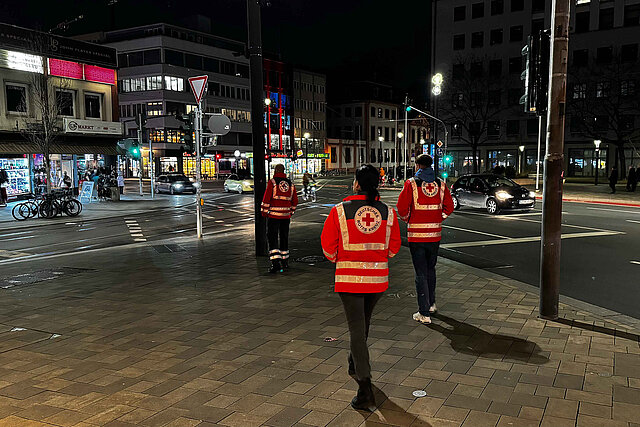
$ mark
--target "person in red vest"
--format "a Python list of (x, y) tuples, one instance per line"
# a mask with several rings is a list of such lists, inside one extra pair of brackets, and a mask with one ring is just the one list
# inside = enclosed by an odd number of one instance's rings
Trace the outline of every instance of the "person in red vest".
[(294, 185), (286, 176), (284, 172), (284, 167), (281, 163), (275, 166), (275, 173), (272, 179), (268, 181), (261, 206), (262, 215), (267, 218), (267, 232), (271, 265), (269, 272), (274, 273), (281, 272), (288, 267), (289, 250), (288, 245), (288, 240), (290, 224), (290, 218), (295, 212), (298, 202), (297, 192)]
[(407, 236), (416, 276), (415, 280), (418, 306), (418, 312), (413, 314), (413, 319), (419, 322), (427, 324), (431, 323), (430, 315), (436, 312), (435, 292), (436, 284), (436, 273), (435, 269), (441, 237), (442, 221), (450, 215), (454, 209), (453, 201), (450, 192), (445, 183), (437, 178), (432, 167), (433, 161), (432, 157), (424, 153), (416, 158), (416, 175), (405, 182), (397, 203), (398, 214), (402, 220), (408, 223)]
[(401, 241), (398, 222), (394, 209), (380, 201), (378, 190), (379, 177), (378, 170), (370, 165), (363, 165), (356, 172), (353, 188), (356, 195), (348, 197), (342, 202), (333, 207), (324, 225), (321, 237), (323, 251), (328, 260), (336, 264), (334, 289), (339, 295), (343, 304), (350, 332), (349, 374), (355, 376), (359, 386), (357, 394), (350, 403), (354, 409), (370, 410), (375, 404), (371, 380), (371, 371), (367, 343), (370, 321), (374, 307), (388, 287), (388, 258), (395, 256), (401, 247)]

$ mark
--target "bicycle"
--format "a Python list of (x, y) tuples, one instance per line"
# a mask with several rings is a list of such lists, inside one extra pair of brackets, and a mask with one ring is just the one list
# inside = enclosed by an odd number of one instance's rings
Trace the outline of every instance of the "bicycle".
[(12, 215), (15, 219), (19, 221), (23, 221), (30, 218), (35, 217), (39, 215), (38, 211), (39, 203), (38, 204), (39, 197), (34, 197), (32, 193), (31, 198), (20, 203), (15, 205), (12, 210)]
[(316, 202), (317, 198), (316, 193), (316, 183), (312, 182), (310, 183), (309, 183), (306, 190), (303, 190), (303, 197), (305, 201), (308, 201), (310, 197), (312, 202)]

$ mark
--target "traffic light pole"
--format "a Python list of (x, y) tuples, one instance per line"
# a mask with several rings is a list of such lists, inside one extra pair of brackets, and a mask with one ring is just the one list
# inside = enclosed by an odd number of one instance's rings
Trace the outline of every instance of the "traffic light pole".
[(202, 209), (203, 201), (201, 197), (202, 180), (201, 179), (201, 160), (202, 138), (202, 116), (201, 103), (199, 100), (197, 108), (195, 111), (195, 136), (196, 142), (195, 141), (196, 154), (196, 171), (197, 193), (196, 199), (197, 205), (196, 209), (197, 235), (198, 238), (202, 238), (203, 233), (202, 228), (203, 221), (202, 220)]
[(548, 101), (546, 150), (544, 176), (542, 219), (540, 302), (539, 312), (540, 318), (553, 320), (558, 318), (560, 277), (561, 233), (564, 151), (564, 137), (567, 71), (570, 4), (571, 0), (552, 0), (551, 41), (551, 65), (549, 75), (550, 84)]
[[(139, 113), (138, 118), (138, 128), (137, 130), (139, 147), (142, 147), (143, 142), (142, 121), (142, 115), (143, 114)], [(142, 169), (142, 157), (140, 154), (140, 157), (138, 161), (139, 163), (139, 195), (143, 197), (143, 192)]]
[(154, 164), (153, 160), (152, 141), (150, 136), (149, 141), (149, 160), (150, 182), (150, 187), (151, 197), (153, 200), (155, 191), (154, 190)]
[(248, 48), (250, 63), (251, 102), (252, 126), (252, 133), (254, 168), (254, 204), (255, 226), (255, 248), (257, 257), (267, 255), (266, 228), (266, 221), (261, 212), (261, 205), (266, 186), (265, 169), (265, 147), (264, 126), (262, 118), (264, 114), (263, 58), (262, 51), (261, 28), (261, 13), (259, 0), (247, 0)]
[(404, 160), (404, 170), (403, 174), (405, 182), (407, 178), (407, 170), (409, 163), (407, 148), (407, 141), (409, 137), (410, 133), (408, 127), (408, 110), (407, 112), (408, 104), (408, 95), (405, 95), (404, 110), (404, 148), (403, 152)]

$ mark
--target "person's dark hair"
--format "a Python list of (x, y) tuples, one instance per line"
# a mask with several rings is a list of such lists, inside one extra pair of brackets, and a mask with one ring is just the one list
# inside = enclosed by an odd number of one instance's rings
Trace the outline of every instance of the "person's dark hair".
[(284, 173), (285, 169), (284, 165), (282, 164), (277, 164), (274, 169), (276, 173)]
[(415, 161), (417, 165), (418, 165), (422, 168), (427, 168), (432, 166), (433, 164), (433, 159), (430, 155), (426, 154), (420, 154), (416, 159)]
[(362, 191), (367, 193), (367, 201), (369, 204), (373, 204), (379, 196), (378, 188), (379, 178), (379, 172), (377, 168), (371, 165), (363, 165), (356, 170), (355, 177)]

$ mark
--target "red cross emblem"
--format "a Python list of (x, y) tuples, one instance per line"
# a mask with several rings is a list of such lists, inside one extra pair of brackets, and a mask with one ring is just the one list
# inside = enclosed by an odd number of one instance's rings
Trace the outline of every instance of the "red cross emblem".
[(379, 211), (375, 207), (371, 206), (363, 206), (357, 210), (354, 219), (355, 224), (359, 231), (368, 234), (373, 233), (379, 229), (382, 223), (382, 217)]
[(432, 197), (436, 195), (437, 194), (439, 190), (439, 186), (434, 182), (423, 182), (422, 185), (422, 190), (424, 194), (428, 197)]

